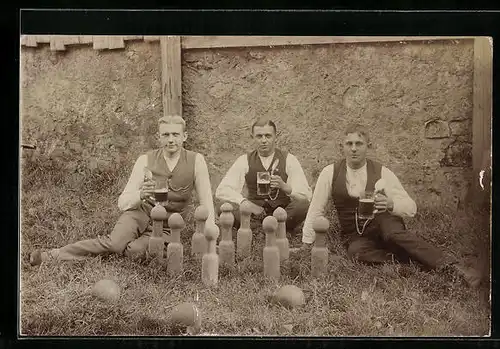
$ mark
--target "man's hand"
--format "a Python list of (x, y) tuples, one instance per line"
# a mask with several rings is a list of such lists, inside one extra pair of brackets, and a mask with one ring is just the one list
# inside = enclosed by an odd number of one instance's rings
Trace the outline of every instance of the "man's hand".
[(154, 195), (155, 183), (154, 181), (150, 180), (143, 183), (140, 190), (140, 196), (141, 200)]
[(392, 199), (388, 197), (384, 194), (380, 192), (378, 192), (375, 196), (374, 200), (375, 206), (375, 210), (376, 208), (379, 212), (382, 211), (389, 211), (389, 212), (393, 210), (394, 204)]
[(259, 206), (252, 202), (248, 200), (244, 200), (248, 202), (251, 213), (257, 216), (261, 215), (264, 211), (264, 208), (260, 206)]
[(290, 186), (290, 185), (283, 181), (283, 179), (278, 175), (272, 175), (270, 181), (270, 187), (273, 188), (277, 188), (283, 190), (285, 193), (290, 194), (292, 190), (292, 189)]

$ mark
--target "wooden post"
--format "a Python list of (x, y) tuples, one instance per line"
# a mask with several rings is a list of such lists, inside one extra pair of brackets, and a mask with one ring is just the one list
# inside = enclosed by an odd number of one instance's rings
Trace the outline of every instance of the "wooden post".
[[(491, 178), (491, 134), (492, 102), (492, 81), (493, 77), (492, 64), (492, 45), (491, 38), (485, 37), (480, 37), (475, 39), (474, 44), (474, 66), (473, 89), (473, 121), (472, 150), (473, 172), (472, 183), (468, 197), (470, 203), (477, 204), (489, 203), (490, 199), (489, 183), (485, 184), (486, 180)], [(481, 187), (480, 178), (481, 170), (483, 175), (483, 187)]]
[(182, 116), (182, 97), (181, 64), (181, 47), (180, 36), (162, 36), (160, 39), (162, 66), (162, 86), (163, 108), (163, 115), (177, 115)]

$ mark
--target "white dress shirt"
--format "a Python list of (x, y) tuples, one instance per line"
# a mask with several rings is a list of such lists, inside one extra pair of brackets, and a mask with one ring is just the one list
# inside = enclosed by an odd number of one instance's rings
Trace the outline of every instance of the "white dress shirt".
[[(143, 154), (138, 158), (133, 168), (131, 175), (125, 188), (118, 200), (118, 206), (121, 211), (125, 211), (129, 209), (136, 208), (141, 204), (140, 190), (144, 181), (144, 169), (147, 164), (147, 155)], [(209, 213), (207, 223), (215, 223), (213, 200), (207, 164), (203, 156), (197, 152), (195, 162), (195, 171), (194, 176), (195, 184), (195, 188), (200, 204), (206, 207)], [(173, 159), (164, 157), (171, 172), (175, 167), (180, 157), (180, 153), (179, 156)]]
[[(246, 198), (242, 195), (242, 191), (245, 184), (245, 177), (249, 170), (247, 153), (238, 158), (228, 171), (216, 190), (216, 197), (221, 200), (231, 202), (236, 204), (240, 204)], [(288, 152), (286, 160), (286, 174), (288, 175), (287, 184), (291, 185), (292, 191), (289, 196), (293, 198), (301, 198), (310, 201), (312, 196), (312, 191), (308, 183), (303, 170), (297, 158)], [(265, 157), (259, 156), (263, 166), (268, 170), (273, 158), (274, 154)]]
[[(304, 223), (303, 230), (302, 242), (307, 243), (313, 243), (315, 239), (315, 233), (312, 226), (316, 218), (324, 215), (324, 210), (328, 201), (331, 197), (333, 181), (334, 165), (330, 164), (323, 169), (318, 178), (310, 206)], [(402, 217), (413, 217), (416, 213), (416, 204), (407, 193), (394, 173), (382, 165), (381, 178), (375, 185), (375, 190), (385, 189), (385, 194), (393, 200), (394, 206), (392, 214)], [(359, 169), (354, 170), (347, 166), (346, 179), (346, 187), (350, 196), (354, 197), (358, 197), (365, 187), (367, 182), (367, 170), (365, 165)]]

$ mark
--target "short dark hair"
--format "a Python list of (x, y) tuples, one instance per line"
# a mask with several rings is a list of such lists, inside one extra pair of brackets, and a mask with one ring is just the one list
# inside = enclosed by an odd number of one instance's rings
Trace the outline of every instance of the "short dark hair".
[(369, 135), (368, 130), (364, 125), (357, 123), (352, 124), (348, 125), (344, 133), (345, 137), (349, 134), (356, 133), (359, 135), (364, 137), (367, 143), (370, 143), (370, 139)]
[(276, 135), (277, 129), (275, 124), (272, 120), (268, 119), (257, 119), (252, 125), (251, 130), (253, 135), (255, 125), (256, 126), (260, 126), (258, 127), (266, 126), (268, 125), (273, 127), (274, 132)]

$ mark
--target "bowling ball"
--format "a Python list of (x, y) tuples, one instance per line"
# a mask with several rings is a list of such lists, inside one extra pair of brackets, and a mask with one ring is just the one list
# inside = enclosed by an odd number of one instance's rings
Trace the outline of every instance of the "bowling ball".
[(201, 328), (201, 314), (199, 310), (195, 304), (188, 302), (184, 302), (174, 307), (171, 312), (170, 317), (170, 321), (172, 329), (175, 333), (187, 331), (190, 334), (195, 334), (199, 332)]
[(294, 308), (305, 304), (305, 298), (304, 294), (302, 290), (296, 286), (292, 285), (285, 285), (278, 290), (274, 295), (274, 301), (279, 304), (285, 307), (290, 308)]
[(112, 280), (107, 279), (103, 279), (94, 284), (92, 291), (93, 295), (101, 300), (108, 302), (116, 302), (120, 297), (120, 287)]

